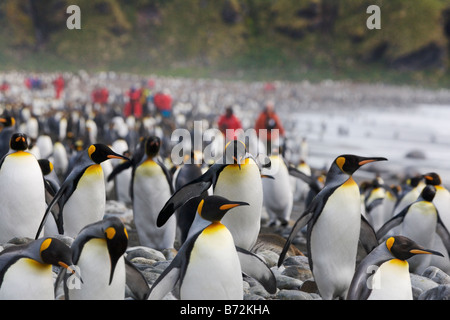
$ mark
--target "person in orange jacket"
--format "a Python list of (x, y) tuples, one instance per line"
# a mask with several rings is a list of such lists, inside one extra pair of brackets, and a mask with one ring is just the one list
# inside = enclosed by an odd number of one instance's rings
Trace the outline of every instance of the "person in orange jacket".
[(274, 109), (274, 102), (270, 101), (266, 103), (264, 110), (260, 114), (257, 119), (254, 126), (257, 136), (266, 144), (267, 148), (267, 152), (269, 155), (272, 151), (272, 146), (275, 141), (285, 137), (285, 131), (283, 126), (279, 117), (276, 113)]

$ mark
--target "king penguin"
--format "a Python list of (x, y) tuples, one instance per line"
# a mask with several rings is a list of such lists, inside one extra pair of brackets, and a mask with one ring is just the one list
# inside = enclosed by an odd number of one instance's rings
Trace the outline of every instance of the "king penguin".
[(243, 300), (243, 286), (242, 271), (251, 277), (255, 276), (271, 294), (276, 291), (276, 282), (273, 273), (261, 259), (248, 251), (235, 247), (232, 235), (225, 225), (221, 223), (221, 219), (226, 215), (229, 210), (236, 210), (238, 207), (248, 205), (247, 203), (238, 201), (231, 201), (223, 197), (212, 195), (201, 200), (195, 213), (207, 222), (207, 226), (197, 232), (186, 240), (171, 263), (153, 284), (150, 292), (149, 299), (156, 300), (162, 299), (178, 282), (180, 299), (221, 300), (231, 299), (236, 300)]
[(275, 226), (279, 221), (282, 227), (285, 227), (289, 222), (293, 206), (293, 192), (288, 167), (282, 155), (280, 154), (272, 153), (269, 157), (271, 165), (270, 168), (264, 168), (261, 170), (261, 174), (273, 177), (273, 179), (262, 179), (263, 191), (263, 204), (269, 216), (269, 225)]
[(0, 242), (6, 242), (14, 237), (26, 237), (33, 238), (46, 209), (44, 180), (42, 172), (37, 159), (27, 151), (28, 147), (27, 136), (21, 133), (14, 133), (10, 140), (10, 152), (0, 160)]
[(392, 217), (392, 212), (394, 203), (392, 199), (394, 194), (386, 184), (385, 186), (383, 179), (377, 175), (368, 188), (364, 201), (364, 211), (366, 215), (368, 220), (371, 224), (375, 231), (376, 231), (387, 221)]
[[(196, 209), (200, 201), (207, 195), (207, 191), (204, 191), (201, 195), (190, 200), (184, 205), (179, 208), (176, 213), (176, 217), (179, 234), (179, 240), (182, 244), (186, 240), (191, 226), (196, 214)], [(196, 159), (194, 151), (190, 156), (185, 157), (183, 164), (177, 167), (173, 175), (173, 183), (174, 191), (178, 190), (188, 183), (201, 176), (203, 172), (200, 164), (196, 163), (195, 159)]]
[[(437, 209), (439, 213), (440, 218), (443, 224), (450, 231), (450, 193), (442, 183), (440, 175), (435, 172), (431, 172), (424, 175), (426, 185), (433, 185), (436, 189), (436, 193), (433, 202)], [(444, 254), (444, 257), (432, 256), (431, 265), (436, 266), (448, 274), (450, 271), (450, 259), (441, 238), (435, 234), (435, 241), (433, 249), (434, 249)]]
[(104, 215), (106, 201), (105, 182), (103, 171), (100, 164), (109, 159), (125, 159), (125, 157), (114, 152), (107, 146), (103, 144), (94, 144), (83, 151), (73, 169), (64, 181), (43, 215), (36, 237), (39, 235), (54, 205), (58, 204), (59, 208), (59, 213), (57, 223), (59, 233), (75, 238), (82, 228), (91, 223), (101, 220)]
[(170, 173), (159, 157), (159, 153), (161, 146), (161, 139), (155, 135), (147, 139), (145, 145), (145, 155), (141, 161), (137, 166), (132, 179), (133, 183), (133, 215), (140, 244), (149, 247), (160, 250), (170, 248), (174, 248), (174, 244), (176, 235), (176, 216), (172, 217), (161, 229), (156, 226), (156, 222), (159, 212), (166, 202), (171, 196), (173, 192), (172, 177)]
[[(260, 164), (248, 153), (245, 144), (241, 141), (235, 140), (229, 142), (226, 146), (223, 157), (210, 166), (207, 171), (198, 178), (193, 180), (175, 192), (160, 211), (157, 222), (157, 226), (162, 226), (177, 209), (191, 199), (200, 195), (211, 187), (213, 188), (213, 194), (227, 198), (249, 203), (249, 206), (240, 206), (224, 217), (222, 222), (232, 234), (236, 245), (242, 249), (250, 250), (256, 242), (260, 229), (263, 200), (263, 194), (260, 167)], [(194, 218), (193, 227), (196, 222), (198, 215)]]
[[(420, 195), (416, 201), (406, 207), (399, 213), (384, 224), (377, 232), (377, 238), (381, 240), (386, 233), (391, 229), (400, 225), (399, 234), (407, 237), (428, 248), (434, 248), (435, 236), (439, 236), (442, 240), (444, 245), (447, 249), (447, 253), (450, 252), (450, 234), (443, 224), (435, 205), (432, 203), (436, 193), (436, 188), (431, 185), (427, 185), (422, 191)], [(418, 273), (422, 273), (430, 264), (431, 260), (431, 256), (418, 256), (410, 259), (409, 264), (411, 272)]]
[(331, 165), (327, 175), (324, 188), (316, 195), (311, 203), (295, 223), (280, 255), (278, 265), (280, 266), (284, 259), (286, 252), (297, 232), (307, 224), (307, 243), (309, 263), (319, 291), (323, 299), (345, 298), (355, 270), (358, 245), (359, 239), (368, 235), (360, 230), (367, 227), (372, 233), (370, 246), (374, 248), (378, 245), (373, 230), (361, 214), (360, 190), (352, 175), (357, 169), (366, 164), (376, 161), (388, 160), (381, 157), (364, 157), (346, 154), (338, 156)]
[[(63, 281), (66, 285), (64, 286), (66, 299), (71, 300), (124, 300), (126, 284), (130, 279), (127, 279), (127, 268), (133, 268), (133, 265), (127, 261), (124, 255), (128, 245), (128, 234), (126, 228), (119, 218), (115, 217), (110, 217), (88, 225), (82, 229), (73, 242), (71, 246), (72, 252), (72, 260), (78, 269), (83, 281), (79, 283), (79, 287), (67, 285), (68, 281)], [(144, 281), (141, 275), (136, 272), (137, 276), (137, 280)], [(140, 296), (143, 300), (147, 297), (146, 293)], [(149, 289), (147, 283), (145, 282), (144, 288)]]
[(4, 156), (9, 152), (10, 148), (10, 141), (11, 137), (15, 132), (16, 128), (16, 121), (14, 117), (10, 116), (4, 116), (0, 118), (1, 129), (0, 134), (0, 159)]
[[(34, 240), (26, 244), (12, 246), (7, 248), (0, 253), (0, 300), (10, 299), (14, 300), (18, 299), (23, 300), (55, 300), (52, 266), (63, 267), (59, 272), (65, 272), (64, 268), (72, 276), (75, 272), (73, 266), (71, 249), (61, 241), (54, 238), (47, 237)], [(79, 277), (77, 280), (82, 281)]]
[(401, 236), (393, 236), (383, 242), (361, 261), (353, 277), (348, 293), (347, 300), (412, 300), (413, 296), (409, 269), (407, 260), (417, 255), (442, 255), (441, 253), (428, 249), (426, 249), (407, 237)]

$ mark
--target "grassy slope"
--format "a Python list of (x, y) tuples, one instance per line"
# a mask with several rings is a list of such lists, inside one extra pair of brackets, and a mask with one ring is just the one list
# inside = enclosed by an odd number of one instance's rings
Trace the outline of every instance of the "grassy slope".
[[(450, 85), (450, 76), (443, 70), (400, 72), (386, 67), (385, 60), (394, 58), (409, 50), (419, 48), (430, 41), (444, 42), (439, 18), (444, 5), (442, 0), (425, 0), (418, 2), (395, 0), (353, 0), (340, 11), (340, 18), (336, 23), (332, 34), (306, 31), (302, 38), (295, 40), (273, 31), (279, 26), (307, 31), (311, 21), (297, 17), (296, 10), (308, 6), (313, 0), (290, 1), (286, 0), (233, 1), (242, 17), (235, 25), (225, 25), (221, 19), (220, 12), (223, 1), (185, 0), (156, 1), (160, 14), (158, 21), (143, 26), (138, 23), (139, 6), (152, 1), (140, 0), (128, 1), (112, 0), (71, 0), (69, 4), (79, 4), (82, 8), (82, 30), (68, 30), (63, 27), (52, 33), (43, 49), (37, 51), (29, 50), (34, 38), (30, 34), (30, 23), (24, 15), (14, 14), (14, 19), (0, 22), (0, 67), (4, 70), (16, 69), (42, 72), (47, 71), (75, 71), (81, 68), (91, 71), (110, 70), (143, 74), (155, 74), (191, 77), (219, 77), (227, 79), (260, 80), (318, 81), (325, 79), (414, 84), (435, 87)], [(380, 4), (383, 9), (382, 31), (369, 31), (365, 28), (366, 8), (368, 4)], [(384, 57), (378, 61), (366, 61), (367, 52), (383, 41), (390, 43)], [(107, 15), (95, 13), (95, 5), (104, 2), (109, 4)], [(17, 10), (12, 4), (23, 0), (5, 0), (2, 10)], [(65, 15), (53, 17), (56, 25), (65, 23)], [(351, 39), (356, 37), (360, 39), (356, 46)], [(244, 2), (248, 5), (245, 10), (238, 5)], [(58, 0), (64, 5), (67, 0)], [(252, 5), (255, 12), (251, 14)]]

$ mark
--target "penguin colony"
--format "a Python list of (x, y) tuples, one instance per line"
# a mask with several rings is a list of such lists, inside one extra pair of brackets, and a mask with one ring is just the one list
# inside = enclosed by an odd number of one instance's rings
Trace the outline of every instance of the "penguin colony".
[[(242, 276), (253, 277), (272, 295), (277, 290), (275, 277), (271, 269), (253, 250), (263, 227), (273, 230), (283, 230), (287, 236), (279, 250), (278, 268), (282, 266), (299, 233), (305, 234), (307, 241), (305, 250), (318, 292), (323, 299), (387, 299), (394, 300), (413, 299), (409, 272), (421, 272), (432, 264), (447, 273), (450, 269), (450, 195), (437, 172), (427, 172), (395, 184), (386, 184), (378, 174), (370, 182), (356, 179), (358, 170), (390, 160), (382, 156), (365, 156), (343, 153), (336, 156), (326, 170), (310, 168), (306, 158), (299, 163), (290, 162), (284, 152), (270, 155), (262, 162), (240, 138), (223, 145), (222, 161), (176, 164), (171, 163), (170, 124), (163, 118), (149, 114), (137, 123), (133, 117), (83, 115), (71, 106), (68, 112), (41, 115), (38, 122), (29, 109), (7, 108), (0, 120), (0, 220), (1, 244), (16, 238), (28, 239), (25, 244), (7, 245), (0, 255), (0, 299), (55, 299), (55, 288), (62, 285), (67, 300), (98, 299), (124, 300), (127, 286), (135, 299), (163, 299), (171, 291), (180, 299), (244, 300)], [(127, 228), (119, 218), (104, 216), (106, 200), (121, 201), (131, 208), (139, 245), (157, 249), (174, 249), (177, 255), (151, 286), (137, 267), (127, 259), (126, 252), (130, 241)], [(293, 218), (294, 202), (301, 202), (303, 210), (298, 217)], [(74, 240), (69, 245), (58, 239), (62, 235)], [(356, 259), (360, 244), (365, 252), (361, 260)], [(191, 160), (199, 156), (192, 152), (189, 156)], [(38, 134), (30, 129), (38, 126)]]

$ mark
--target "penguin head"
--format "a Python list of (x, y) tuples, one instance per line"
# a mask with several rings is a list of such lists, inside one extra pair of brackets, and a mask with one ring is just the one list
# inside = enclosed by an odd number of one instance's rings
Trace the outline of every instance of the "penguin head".
[(23, 151), (28, 149), (28, 138), (26, 134), (20, 133), (15, 133), (11, 136), (10, 141), (10, 147), (12, 150), (19, 151)]
[(429, 173), (423, 175), (423, 176), (427, 185), (434, 185), (434, 186), (442, 184), (441, 183), (441, 179), (439, 175), (435, 172), (431, 172)]
[(121, 221), (117, 218), (110, 218), (105, 220), (105, 222), (103, 226), (104, 230), (104, 234), (106, 241), (111, 263), (111, 268), (109, 284), (111, 284), (116, 266), (119, 259), (125, 252), (127, 248), (128, 244), (128, 234), (125, 227)]
[(436, 188), (432, 185), (426, 185), (422, 191), (419, 197), (420, 200), (425, 201), (432, 202), (435, 196), (436, 192)]
[(88, 149), (88, 154), (91, 160), (98, 164), (109, 159), (124, 159), (129, 161), (130, 159), (122, 155), (116, 153), (110, 149), (107, 145), (103, 144), (92, 144)]
[(39, 239), (35, 241), (39, 244), (39, 256), (34, 257), (35, 260), (46, 264), (50, 264), (56, 266), (62, 267), (73, 274), (75, 274), (75, 269), (72, 269), (73, 262), (72, 261), (72, 252), (70, 248), (63, 242), (55, 238), (47, 237), (48, 238)]
[(423, 176), (419, 175), (420, 176), (415, 176), (407, 179), (406, 184), (411, 187), (413, 188), (417, 187), (422, 180), (423, 178)]
[(245, 205), (249, 205), (248, 203), (239, 201), (231, 201), (225, 198), (220, 196), (212, 195), (213, 196), (208, 196), (200, 201), (197, 209), (197, 213), (204, 219), (209, 221), (214, 222), (220, 221), (227, 212), (231, 209), (240, 206)]
[(88, 225), (82, 229), (72, 244), (73, 256), (73, 261), (77, 263), (85, 244), (92, 239), (103, 239), (106, 241), (106, 245), (110, 259), (111, 267), (109, 284), (112, 281), (116, 265), (119, 259), (126, 251), (128, 244), (128, 235), (125, 226), (119, 218), (115, 217), (109, 217)]
[(16, 122), (15, 123), (15, 118), (10, 116), (0, 117), (0, 122), (3, 126), (4, 127), (10, 127), (14, 126)]
[(335, 165), (344, 173), (351, 175), (358, 169), (365, 164), (377, 161), (384, 161), (388, 159), (381, 157), (363, 157), (355, 155), (348, 154), (344, 154), (337, 157), (333, 164)]
[(225, 148), (225, 152), (224, 159), (226, 164), (236, 164), (240, 166), (244, 161), (247, 151), (246, 145), (241, 141), (239, 140), (231, 140), (233, 141), (228, 142)]
[(52, 162), (51, 162), (47, 159), (39, 159), (38, 162), (42, 172), (44, 176), (45, 176), (49, 174), (53, 171), (54, 168)]
[(161, 139), (157, 136), (152, 136), (147, 139), (146, 138), (145, 147), (145, 151), (147, 155), (147, 156), (152, 157), (156, 156), (159, 152), (161, 145)]
[(384, 241), (387, 248), (392, 254), (396, 258), (402, 260), (406, 260), (417, 254), (432, 254), (440, 256), (444, 256), (441, 253), (433, 250), (427, 249), (419, 245), (409, 238), (402, 236), (393, 236)]

